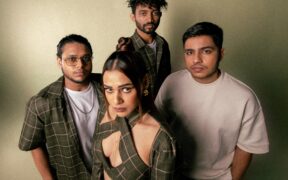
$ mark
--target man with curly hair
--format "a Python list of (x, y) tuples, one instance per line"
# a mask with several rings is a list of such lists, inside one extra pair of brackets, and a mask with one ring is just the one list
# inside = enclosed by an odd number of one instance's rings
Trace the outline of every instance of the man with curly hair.
[(168, 44), (165, 39), (157, 34), (156, 30), (159, 25), (162, 14), (161, 9), (166, 9), (168, 3), (164, 0), (128, 0), (128, 7), (132, 8), (131, 19), (136, 23), (136, 29), (134, 34), (130, 38), (126, 38), (122, 37), (118, 40), (117, 50), (130, 50), (139, 52), (145, 61), (147, 70), (148, 70), (150, 77), (150, 86), (149, 93), (151, 93), (153, 98), (155, 98), (160, 87), (164, 80), (171, 72), (170, 56), (170, 52)]

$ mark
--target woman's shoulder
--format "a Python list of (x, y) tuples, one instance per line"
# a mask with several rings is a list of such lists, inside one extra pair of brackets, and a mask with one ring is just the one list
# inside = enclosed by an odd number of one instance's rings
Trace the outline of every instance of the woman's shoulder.
[(176, 139), (167, 123), (162, 119), (158, 112), (151, 112), (150, 115), (153, 119), (156, 124), (157, 122), (158, 127), (158, 131), (155, 138), (154, 144), (154, 148), (159, 148), (160, 146), (165, 149), (166, 148), (170, 149), (174, 149), (175, 147)]

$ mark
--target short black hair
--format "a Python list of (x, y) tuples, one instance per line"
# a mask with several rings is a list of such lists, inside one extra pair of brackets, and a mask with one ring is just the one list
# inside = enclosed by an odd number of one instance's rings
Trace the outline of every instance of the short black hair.
[(219, 49), (219, 52), (222, 48), (223, 40), (223, 30), (218, 26), (217, 25), (210, 22), (199, 22), (188, 28), (183, 35), (182, 40), (184, 45), (188, 38), (189, 39), (191, 37), (201, 36), (202, 35), (206, 35), (211, 36), (215, 44)]
[(129, 6), (132, 10), (133, 15), (134, 14), (137, 6), (140, 5), (146, 5), (150, 6), (155, 7), (160, 10), (161, 8), (165, 8), (166, 10), (168, 3), (165, 1), (167, 0), (127, 0), (128, 4), (128, 8)]
[(57, 46), (57, 57), (61, 58), (62, 56), (63, 51), (62, 50), (65, 44), (70, 43), (75, 43), (73, 42), (79, 43), (85, 45), (86, 49), (88, 50), (90, 55), (91, 55), (92, 57), (93, 53), (91, 45), (88, 40), (84, 37), (80, 35), (75, 34), (71, 34), (66, 36), (60, 40)]

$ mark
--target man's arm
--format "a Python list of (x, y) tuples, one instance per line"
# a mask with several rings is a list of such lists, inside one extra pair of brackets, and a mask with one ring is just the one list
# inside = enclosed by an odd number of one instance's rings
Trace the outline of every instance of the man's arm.
[(252, 159), (252, 154), (242, 150), (237, 146), (235, 150), (234, 156), (231, 169), (232, 179), (235, 180), (241, 180), (244, 174), (248, 168), (250, 163)]
[(43, 180), (53, 180), (53, 176), (50, 169), (49, 164), (47, 153), (43, 149), (42, 147), (38, 147), (38, 148), (31, 150), (33, 159), (36, 166), (39, 172), (42, 177)]

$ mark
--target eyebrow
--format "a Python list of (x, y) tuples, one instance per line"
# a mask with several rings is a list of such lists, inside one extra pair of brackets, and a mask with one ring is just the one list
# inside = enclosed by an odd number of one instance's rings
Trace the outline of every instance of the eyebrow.
[[(204, 47), (198, 48), (202, 50), (203, 49), (208, 49), (206, 48), (212, 49), (216, 49), (216, 47), (212, 46), (206, 46)], [(196, 49), (188, 48), (183, 50), (188, 51), (192, 51)]]
[[(118, 87), (119, 88), (121, 88), (129, 86), (135, 86), (131, 83), (125, 83), (127, 84), (123, 84)], [(105, 89), (105, 87), (112, 88), (110, 87), (113, 87), (105, 84), (103, 85)]]
[[(75, 54), (68, 54), (67, 57), (77, 57), (77, 55)], [(85, 54), (82, 56), (80, 57), (92, 56), (90, 55), (92, 54), (88, 53), (86, 54)]]

